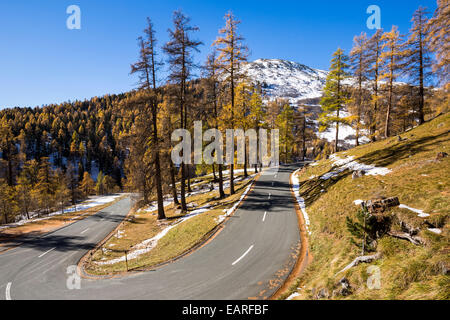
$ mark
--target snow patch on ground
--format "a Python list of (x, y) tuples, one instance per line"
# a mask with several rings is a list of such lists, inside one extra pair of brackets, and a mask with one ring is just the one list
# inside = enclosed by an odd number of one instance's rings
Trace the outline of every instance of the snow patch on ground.
[(361, 170), (365, 172), (365, 175), (370, 175), (374, 176), (379, 175), (385, 175), (393, 171), (384, 167), (377, 167), (373, 165), (369, 165), (358, 163), (360, 162), (355, 161), (353, 155), (345, 158), (340, 158), (334, 154), (329, 157), (333, 162), (333, 167), (336, 167), (336, 169), (321, 176), (320, 179), (325, 180), (338, 176), (340, 173), (346, 170), (354, 171)]
[[(416, 213), (418, 213), (418, 217), (424, 218), (430, 216), (430, 214), (426, 213), (425, 214), (423, 210), (413, 208), (403, 204), (401, 204), (400, 203), (399, 208), (402, 208), (407, 209)], [(352, 202), (356, 205), (361, 205), (364, 201), (359, 199)], [(430, 228), (429, 230), (431, 231)], [(439, 230), (438, 228), (437, 230)]]
[(431, 215), (427, 213), (426, 212), (425, 214), (423, 210), (413, 208), (406, 205), (400, 204), (399, 208), (404, 208), (414, 212), (418, 213), (418, 216), (423, 218), (428, 217)]
[(304, 219), (305, 219), (306, 229), (308, 231), (308, 235), (312, 233), (309, 231), (309, 227), (310, 223), (309, 217), (306, 211), (306, 207), (305, 203), (304, 198), (301, 197), (299, 191), (300, 187), (299, 186), (299, 180), (297, 176), (296, 177), (297, 172), (301, 170), (302, 169), (297, 169), (292, 175), (292, 188), (298, 204), (302, 212)]
[(291, 300), (296, 297), (301, 295), (297, 292), (295, 292), (293, 293), (285, 299), (287, 300)]
[(428, 228), (429, 231), (434, 233), (437, 234), (441, 234), (442, 232), (442, 230), (437, 228)]

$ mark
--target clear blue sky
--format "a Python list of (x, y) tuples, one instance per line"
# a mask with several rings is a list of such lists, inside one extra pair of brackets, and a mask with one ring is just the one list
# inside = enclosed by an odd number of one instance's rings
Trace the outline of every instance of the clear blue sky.
[[(0, 108), (18, 106), (35, 106), (77, 99), (81, 100), (109, 93), (126, 92), (135, 86), (136, 78), (129, 75), (130, 66), (137, 58), (137, 37), (141, 34), (148, 16), (153, 19), (160, 45), (167, 41), (167, 30), (171, 25), (172, 12), (180, 7), (200, 29), (196, 37), (205, 43), (195, 60), (203, 62), (218, 31), (224, 24), (223, 16), (230, 8), (242, 22), (240, 30), (251, 50), (250, 59), (267, 58), (286, 59), (302, 63), (315, 68), (328, 69), (331, 54), (339, 46), (348, 51), (351, 47), (353, 36), (363, 31), (373, 33), (366, 26), (368, 5), (377, 4), (381, 9), (381, 20), (383, 29), (390, 29), (393, 24), (398, 25), (402, 34), (408, 31), (412, 14), (419, 5), (428, 7), (431, 13), (436, 9), (436, 0), (398, 0), (394, 1), (362, 0), (290, 0), (256, 0), (186, 0), (182, 1), (160, 0), (121, 0), (43, 0), (39, 1), (21, 0), (5, 0), (0, 2)], [(73, 3), (81, 8), (81, 30), (67, 30), (66, 25), (66, 8)]]

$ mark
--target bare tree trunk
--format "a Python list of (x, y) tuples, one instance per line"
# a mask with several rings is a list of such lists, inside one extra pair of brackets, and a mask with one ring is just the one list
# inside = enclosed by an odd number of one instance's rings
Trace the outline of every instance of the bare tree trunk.
[(175, 205), (179, 205), (179, 203), (177, 193), (176, 184), (175, 173), (175, 169), (172, 161), (169, 158), (170, 169), (171, 187), (172, 191), (173, 199)]

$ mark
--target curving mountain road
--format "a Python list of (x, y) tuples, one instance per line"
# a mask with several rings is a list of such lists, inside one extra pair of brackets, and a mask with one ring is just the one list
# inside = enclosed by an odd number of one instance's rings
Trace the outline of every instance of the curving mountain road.
[(131, 199), (127, 198), (116, 203), (96, 214), (41, 237), (21, 239), (21, 245), (0, 255), (0, 298), (5, 299), (206, 299), (265, 299), (270, 297), (284, 281), (295, 264), (300, 240), (297, 218), (290, 190), (289, 180), (290, 174), (299, 167), (291, 165), (266, 170), (256, 183), (253, 190), (213, 240), (191, 254), (152, 271), (136, 273), (123, 277), (97, 280), (82, 279), (80, 289), (68, 289), (66, 283), (69, 276), (68, 267), (76, 265), (81, 257), (112, 231), (128, 212), (131, 206)]

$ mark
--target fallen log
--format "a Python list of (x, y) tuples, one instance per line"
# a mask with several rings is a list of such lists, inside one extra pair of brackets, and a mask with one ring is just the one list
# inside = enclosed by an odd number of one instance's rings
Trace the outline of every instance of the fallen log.
[(356, 258), (348, 265), (344, 268), (338, 272), (337, 271), (336, 275), (340, 273), (344, 272), (353, 267), (361, 263), (369, 263), (373, 261), (377, 260), (381, 258), (381, 253), (377, 253), (373, 255), (361, 256)]
[(392, 231), (388, 232), (388, 236), (389, 235), (396, 238), (410, 241), (412, 243), (415, 245), (423, 245), (424, 243), (424, 242), (421, 238), (412, 236), (409, 234), (405, 232), (401, 232)]

